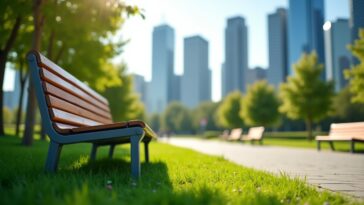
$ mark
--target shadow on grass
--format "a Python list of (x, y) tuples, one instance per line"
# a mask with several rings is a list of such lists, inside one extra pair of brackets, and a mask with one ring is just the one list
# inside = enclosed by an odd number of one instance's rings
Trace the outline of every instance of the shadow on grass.
[[(83, 181), (83, 185), (76, 187), (64, 197), (72, 202), (80, 202), (97, 201), (102, 202), (97, 204), (103, 204), (105, 201), (105, 195), (90, 191), (91, 187), (104, 183), (106, 187), (106, 181), (112, 181), (112, 192), (114, 192), (114, 198), (109, 199), (108, 203), (123, 204), (184, 204), (188, 205), (193, 204), (226, 204), (227, 197), (223, 195), (220, 191), (206, 187), (180, 190), (175, 190), (169, 176), (168, 169), (166, 163), (161, 161), (146, 163), (141, 164), (142, 171), (140, 180), (136, 181), (130, 178), (130, 161), (123, 159), (109, 159), (107, 158), (89, 162), (87, 157), (81, 157), (72, 163), (69, 167), (58, 172), (61, 177), (66, 177), (76, 178), (80, 181)], [(55, 176), (49, 175), (51, 178)]]

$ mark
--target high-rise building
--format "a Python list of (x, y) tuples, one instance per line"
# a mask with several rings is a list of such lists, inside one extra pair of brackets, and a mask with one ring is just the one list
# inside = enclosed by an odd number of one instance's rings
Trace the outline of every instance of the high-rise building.
[[(289, 0), (288, 23), (288, 50), (289, 60), (288, 64), (289, 70), (289, 75), (295, 74), (294, 73), (292, 65), (296, 63), (300, 58), (303, 53), (309, 53), (313, 51), (317, 53), (319, 62), (324, 64), (324, 48), (323, 31), (322, 27), (324, 23), (324, 0)], [(322, 72), (322, 78), (324, 79), (326, 73)]]
[(174, 75), (173, 78), (171, 90), (172, 90), (171, 101), (181, 101), (181, 80), (182, 76), (180, 75)]
[(269, 68), (267, 71), (267, 79), (269, 83), (274, 85), (277, 89), (280, 83), (284, 82), (288, 73), (288, 69), (287, 65), (288, 61), (287, 54), (288, 56), (287, 49), (287, 11), (283, 8), (278, 8), (275, 13), (268, 15), (268, 36), (269, 58)]
[(325, 36), (325, 52), (326, 80), (333, 80), (335, 84), (335, 91), (337, 92), (341, 90), (347, 83), (344, 77), (343, 70), (349, 68), (350, 66), (351, 55), (348, 49), (347, 50), (347, 45), (350, 44), (351, 36), (349, 25), (349, 21), (346, 19), (339, 19), (334, 22), (326, 22), (323, 27)]
[(167, 105), (172, 99), (172, 84), (174, 73), (174, 44), (175, 40), (174, 29), (168, 25), (161, 25), (154, 28), (153, 32), (152, 45), (152, 76), (150, 92), (148, 95), (148, 111), (152, 113), (155, 112), (161, 112), (165, 109)]
[(266, 79), (267, 71), (268, 70), (261, 67), (256, 67), (252, 69), (248, 69), (246, 73), (246, 77), (245, 81), (247, 85), (250, 85), (256, 82), (257, 81)]
[(140, 97), (140, 100), (144, 103), (146, 103), (146, 83), (144, 77), (144, 76), (136, 74), (132, 74), (133, 82), (134, 91), (138, 93)]
[(208, 43), (205, 39), (200, 36), (193, 36), (184, 39), (184, 73), (182, 77), (181, 91), (181, 99), (182, 103), (191, 108), (195, 107), (203, 101), (211, 100), (211, 72), (208, 65)]
[(245, 91), (245, 84), (244, 79), (245, 73), (248, 69), (248, 38), (247, 27), (245, 23), (245, 19), (242, 17), (235, 17), (227, 19), (227, 26), (225, 30), (225, 60), (222, 73), (223, 73), (222, 86), (222, 97), (226, 96), (229, 93), (236, 90), (243, 92)]
[[(351, 32), (351, 43), (353, 43), (357, 38), (358, 40), (359, 28), (364, 29), (364, 1), (362, 0), (349, 0), (350, 14), (350, 20), (349, 24)], [(353, 61), (354, 64), (358, 64), (358, 61), (355, 57)]]

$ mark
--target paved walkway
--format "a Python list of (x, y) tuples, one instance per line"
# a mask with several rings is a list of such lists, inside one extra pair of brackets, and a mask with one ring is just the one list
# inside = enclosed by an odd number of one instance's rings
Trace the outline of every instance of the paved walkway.
[(282, 172), (286, 173), (292, 176), (297, 176), (301, 178), (305, 178), (308, 182), (321, 188), (328, 189), (333, 191), (346, 193), (357, 197), (364, 198), (364, 154), (358, 154), (342, 153), (327, 151), (323, 151), (319, 152), (313, 149), (287, 148), (283, 147), (263, 146), (254, 146), (237, 143), (231, 143), (218, 141), (194, 139), (190, 138), (172, 138), (166, 142), (178, 146), (192, 149), (210, 155), (222, 156), (226, 159), (241, 165), (258, 169), (264, 170), (278, 174)]

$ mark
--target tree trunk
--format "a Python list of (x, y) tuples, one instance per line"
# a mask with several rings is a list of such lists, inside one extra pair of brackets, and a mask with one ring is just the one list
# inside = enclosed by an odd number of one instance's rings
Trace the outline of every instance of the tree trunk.
[(17, 114), (16, 123), (16, 131), (15, 135), (18, 136), (20, 135), (20, 124), (22, 120), (23, 104), (24, 92), (26, 81), (28, 77), (28, 74), (23, 75), (24, 71), (24, 62), (21, 58), (20, 60), (21, 61), (20, 66), (20, 94), (19, 98)]
[(311, 141), (312, 141), (313, 137), (312, 130), (312, 126), (313, 122), (312, 119), (307, 119), (306, 122), (306, 129), (308, 133), (308, 140)]
[[(29, 89), (28, 100), (26, 118), (24, 135), (23, 137), (22, 144), (28, 146), (32, 145), (33, 139), (35, 120), (36, 105), (36, 101), (35, 90), (33, 85), (31, 81), (29, 84)], [(39, 51), (41, 47), (41, 41), (42, 29), (44, 22), (44, 17), (41, 12), (41, 9), (43, 2), (42, 0), (33, 0), (33, 6), (34, 28), (34, 32), (33, 36), (32, 49)], [(32, 81), (31, 76), (30, 79)]]
[(16, 19), (9, 37), (6, 42), (3, 49), (0, 50), (0, 99), (0, 136), (2, 136), (5, 134), (4, 131), (3, 110), (3, 89), (4, 77), (6, 65), (7, 58), (9, 53), (15, 42), (21, 23), (21, 16), (18, 16)]

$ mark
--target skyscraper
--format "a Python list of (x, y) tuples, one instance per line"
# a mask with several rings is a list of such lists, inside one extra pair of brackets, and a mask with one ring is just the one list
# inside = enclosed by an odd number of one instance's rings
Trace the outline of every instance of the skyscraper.
[[(288, 64), (289, 70), (289, 75), (292, 75), (294, 71), (293, 70), (292, 65), (296, 63), (304, 52), (309, 53), (313, 51), (316, 51), (320, 63), (324, 63), (324, 48), (323, 31), (322, 27), (324, 22), (324, 0), (289, 0), (288, 23), (288, 48), (289, 60)], [(325, 73), (323, 71), (323, 79)]]
[(279, 84), (285, 81), (288, 71), (287, 62), (288, 64), (287, 51), (287, 13), (285, 8), (279, 8), (275, 13), (268, 15), (268, 39), (269, 45), (268, 43), (269, 51), (269, 68), (267, 71), (267, 78), (268, 82), (278, 88)]
[(140, 97), (140, 100), (144, 103), (146, 103), (146, 83), (144, 77), (144, 76), (136, 74), (132, 74), (133, 82), (134, 91), (138, 93)]
[(182, 77), (181, 91), (181, 101), (187, 106), (191, 108), (196, 107), (200, 102), (204, 101), (211, 100), (211, 72), (208, 66), (208, 43), (205, 39), (200, 36), (193, 36), (184, 39), (184, 73)]
[(344, 77), (343, 70), (350, 67), (350, 63), (351, 55), (348, 49), (347, 50), (347, 45), (350, 44), (351, 36), (349, 25), (349, 21), (346, 19), (339, 19), (334, 22), (326, 22), (323, 27), (325, 36), (325, 52), (326, 80), (334, 80), (335, 84), (335, 91), (337, 92), (341, 90), (345, 86), (347, 82)]
[[(350, 20), (349, 24), (351, 32), (351, 43), (353, 43), (357, 38), (358, 40), (359, 28), (364, 29), (364, 1), (362, 0), (349, 0), (350, 12)], [(356, 64), (358, 63), (358, 59), (354, 58), (353, 63)]]
[(174, 42), (175, 40), (174, 29), (168, 25), (161, 25), (154, 28), (153, 32), (152, 43), (152, 76), (151, 87), (148, 94), (148, 112), (162, 112), (165, 108), (172, 98), (172, 84), (174, 73)]
[(267, 73), (267, 69), (265, 69), (261, 67), (256, 67), (252, 69), (248, 69), (246, 73), (246, 80), (245, 78), (246, 85), (250, 85), (255, 83), (257, 81), (261, 80), (265, 80), (266, 78)]
[(244, 79), (245, 73), (248, 68), (248, 40), (247, 27), (245, 23), (245, 19), (242, 17), (235, 17), (227, 19), (227, 27), (225, 30), (225, 57), (224, 70), (222, 71), (224, 79), (222, 79), (223, 86), (222, 97), (226, 96), (229, 93), (236, 90), (243, 92), (245, 91), (245, 84)]

